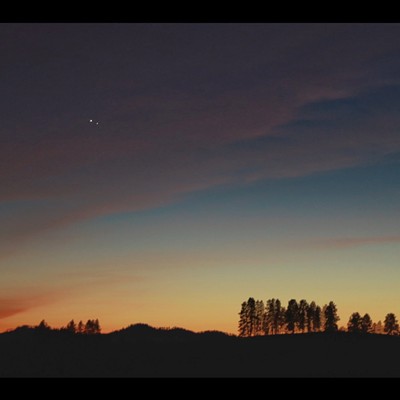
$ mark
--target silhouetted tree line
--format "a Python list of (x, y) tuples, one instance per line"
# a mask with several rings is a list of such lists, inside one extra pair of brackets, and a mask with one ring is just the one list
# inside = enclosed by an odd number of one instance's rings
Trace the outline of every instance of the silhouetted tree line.
[(337, 324), (338, 318), (336, 305), (332, 302), (322, 308), (313, 301), (310, 303), (303, 299), (298, 302), (294, 299), (289, 300), (286, 308), (282, 305), (279, 299), (270, 299), (265, 303), (261, 300), (256, 300), (250, 297), (247, 302), (243, 302), (241, 307), (239, 323), (239, 336), (248, 337), (246, 336), (270, 335), (289, 332), (290, 333), (303, 332), (335, 331), (338, 329)]
[(380, 334), (385, 333), (389, 335), (397, 335), (400, 333), (399, 329), (399, 325), (396, 316), (392, 313), (388, 313), (385, 318), (383, 326), (380, 320), (378, 323), (373, 323), (368, 313), (362, 317), (357, 311), (350, 316), (347, 326), (347, 331), (354, 333), (376, 333)]
[[(340, 319), (338, 315), (336, 304), (332, 301), (322, 307), (322, 308), (313, 301), (309, 304), (304, 298), (298, 302), (294, 299), (289, 300), (286, 308), (282, 305), (279, 299), (268, 299), (265, 304), (262, 300), (256, 300), (251, 297), (247, 301), (242, 303), (239, 315), (238, 334), (242, 337), (246, 337), (264, 335), (271, 335), (284, 333), (327, 332), (334, 332), (338, 331), (338, 327), (337, 323)], [(395, 335), (399, 334), (399, 325), (396, 316), (392, 313), (387, 314), (382, 327), (381, 321), (374, 323), (368, 313), (362, 316), (357, 312), (351, 315), (347, 327), (347, 332), (358, 333), (386, 333), (390, 335)]]
[[(96, 334), (101, 334), (101, 329), (100, 324), (98, 319), (89, 320), (85, 324), (81, 321), (77, 324), (72, 320), (64, 327), (60, 328), (59, 331), (68, 332), (75, 334), (85, 334), (89, 335)], [(34, 328), (37, 330), (44, 331), (59, 330), (57, 329), (53, 329), (49, 326), (45, 320), (43, 320)]]

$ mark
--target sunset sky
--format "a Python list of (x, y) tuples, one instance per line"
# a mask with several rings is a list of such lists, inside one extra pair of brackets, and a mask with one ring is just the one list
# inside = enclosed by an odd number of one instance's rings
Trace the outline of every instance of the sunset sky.
[(45, 320), (54, 328), (73, 320), (99, 319), (105, 333), (138, 322), (159, 326), (179, 326), (197, 331), (213, 329), (236, 333), (240, 304), (250, 296), (265, 300), (277, 296), (285, 305), (290, 298), (313, 300), (322, 305), (333, 299), (337, 304), (342, 326), (346, 325), (351, 312), (369, 313), (375, 322), (391, 311), (400, 316), (400, 24), (90, 24), (0, 24), (0, 331)]

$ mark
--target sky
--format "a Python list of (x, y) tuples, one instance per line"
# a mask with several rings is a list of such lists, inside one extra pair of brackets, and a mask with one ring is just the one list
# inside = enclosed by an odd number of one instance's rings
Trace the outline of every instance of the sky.
[(322, 305), (334, 299), (344, 326), (352, 312), (369, 313), (374, 321), (383, 320), (388, 311), (400, 315), (400, 45), (400, 24), (193, 24), (20, 23), (0, 25), (0, 332), (24, 324), (36, 325), (43, 319), (56, 328), (68, 322), (98, 318), (105, 333), (139, 322), (162, 327), (178, 326), (197, 331), (218, 330), (236, 333), (240, 304), (250, 296), (260, 299), (279, 298), (285, 305), (290, 298), (313, 300)]

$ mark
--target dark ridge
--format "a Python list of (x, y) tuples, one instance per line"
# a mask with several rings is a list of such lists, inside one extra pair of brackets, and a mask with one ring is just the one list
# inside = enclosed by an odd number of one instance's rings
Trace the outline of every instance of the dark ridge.
[(161, 329), (142, 324), (136, 324), (110, 334), (75, 334), (64, 331), (23, 327), (0, 335), (0, 377), (271, 377), (400, 377), (398, 362), (400, 355), (400, 336), (367, 334), (352, 334), (344, 332), (330, 333), (290, 334), (241, 338), (214, 331), (196, 333), (179, 328)]
[(194, 332), (181, 328), (177, 327), (169, 328), (156, 328), (144, 323), (136, 323), (138, 324), (131, 325), (125, 328), (109, 333), (108, 335), (118, 339), (121, 338), (136, 340), (184, 340), (192, 337), (196, 335)]

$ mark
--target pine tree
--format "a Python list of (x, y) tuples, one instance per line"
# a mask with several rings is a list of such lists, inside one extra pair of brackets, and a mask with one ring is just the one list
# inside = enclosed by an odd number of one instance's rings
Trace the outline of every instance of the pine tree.
[(256, 322), (257, 318), (256, 311), (256, 303), (254, 298), (250, 297), (247, 302), (246, 313), (246, 320), (248, 328), (248, 336), (254, 336), (255, 334)]
[(326, 310), (328, 306), (326, 303), (322, 308), (321, 311), (320, 317), (321, 321), (321, 325), (320, 329), (321, 331), (324, 330), (326, 320), (325, 316), (326, 314)]
[(322, 311), (320, 306), (316, 306), (315, 311), (313, 318), (313, 331), (315, 332), (319, 332), (321, 329), (322, 324), (322, 320), (321, 315), (322, 315)]
[(88, 334), (92, 334), (92, 320), (88, 319), (85, 325), (85, 333)]
[(42, 320), (36, 328), (37, 329), (41, 331), (48, 331), (52, 329), (50, 327), (45, 320)]
[(254, 335), (263, 335), (263, 331), (264, 309), (264, 304), (262, 300), (257, 300), (255, 304), (255, 311), (256, 315), (255, 324)]
[(347, 327), (348, 332), (355, 333), (360, 333), (362, 330), (362, 320), (361, 316), (357, 311), (350, 316)]
[(74, 320), (71, 320), (67, 325), (65, 329), (68, 331), (72, 333), (76, 333), (77, 328), (75, 323)]
[(83, 334), (84, 332), (85, 334), (85, 327), (82, 321), (83, 320), (79, 321), (77, 328), (77, 333)]
[(362, 318), (361, 325), (361, 331), (364, 333), (370, 333), (373, 331), (372, 326), (372, 322), (371, 318), (367, 312)]
[(269, 335), (270, 333), (270, 326), (268, 318), (268, 300), (265, 305), (264, 310), (264, 312), (262, 324), (262, 330), (264, 335)]
[(339, 329), (337, 323), (340, 319), (337, 314), (337, 308), (334, 302), (332, 301), (331, 300), (325, 310), (325, 331), (328, 332), (335, 332)]
[(306, 300), (305, 299), (301, 299), (303, 300), (300, 300), (298, 310), (298, 329), (303, 333), (304, 333), (306, 326), (307, 320), (308, 304)]
[(313, 324), (315, 316), (316, 308), (316, 304), (313, 300), (309, 305), (307, 311), (307, 320), (306, 322), (307, 332), (313, 332), (314, 330), (314, 324)]
[(95, 334), (99, 334), (101, 333), (101, 329), (100, 324), (98, 319), (96, 319), (95, 321), (94, 319), (93, 329), (94, 327), (94, 332)]
[(378, 334), (383, 334), (383, 328), (382, 323), (380, 320), (376, 323), (373, 323), (372, 329), (373, 333)]
[(293, 334), (295, 331), (296, 326), (298, 322), (298, 305), (296, 299), (292, 299), (288, 302), (288, 306), (286, 310), (286, 316), (285, 314), (286, 320), (287, 330)]
[[(239, 336), (255, 336), (259, 331), (261, 325), (258, 324), (258, 318), (256, 306), (256, 302), (254, 298), (250, 297), (247, 302), (242, 303), (242, 308), (239, 314), (240, 315), (239, 324)], [(261, 309), (260, 302), (258, 306)]]
[(241, 309), (239, 313), (238, 333), (238, 334), (240, 337), (244, 337), (248, 336), (247, 328), (247, 324), (246, 317), (247, 311), (246, 313), (247, 303), (245, 302), (243, 302), (241, 306)]
[(273, 298), (268, 300), (267, 299), (266, 308), (266, 325), (268, 333), (272, 334), (276, 334), (275, 325), (274, 323), (275, 319), (275, 299)]
[(389, 335), (397, 335), (399, 332), (399, 325), (396, 317), (394, 313), (390, 313), (386, 315), (384, 322), (384, 332), (385, 332)]
[(281, 332), (283, 327), (285, 323), (285, 308), (281, 306), (281, 303), (279, 299), (276, 299), (275, 303), (275, 307), (274, 326), (275, 334), (277, 334)]
[(85, 333), (88, 334), (92, 335), (95, 334), (99, 334), (101, 330), (100, 327), (100, 325), (98, 319), (94, 320), (90, 320), (90, 319), (86, 322), (85, 327)]

